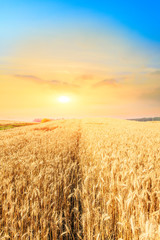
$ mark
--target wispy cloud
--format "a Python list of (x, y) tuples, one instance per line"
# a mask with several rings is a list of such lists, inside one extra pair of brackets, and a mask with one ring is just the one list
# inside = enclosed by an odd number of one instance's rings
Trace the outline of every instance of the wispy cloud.
[(118, 83), (117, 79), (113, 78), (108, 78), (110, 79), (105, 79), (94, 84), (93, 87), (110, 86), (117, 86), (118, 84)]
[(154, 89), (147, 92), (141, 95), (141, 98), (149, 100), (153, 100), (157, 102), (160, 102), (160, 87), (156, 88), (158, 89)]
[(50, 80), (52, 81), (48, 81), (48, 83), (55, 85), (59, 85), (61, 82), (58, 80)]
[(50, 85), (59, 86), (63, 86), (70, 87), (79, 88), (80, 86), (76, 84), (64, 81), (54, 80), (50, 80), (52, 81), (47, 81)]
[(154, 71), (150, 74), (155, 75), (160, 75), (160, 70), (155, 70), (157, 71)]
[(47, 84), (52, 87), (52, 86), (61, 87), (69, 87), (78, 88), (79, 86), (79, 85), (72, 83), (64, 81), (56, 80), (45, 80), (34, 75), (27, 75), (16, 74), (13, 76), (20, 79), (24, 79), (33, 81), (37, 83), (46, 84)]
[(19, 74), (15, 74), (14, 77), (24, 79), (26, 79), (42, 82), (40, 81), (44, 81), (42, 79), (34, 75), (24, 75), (26, 74), (23, 75)]

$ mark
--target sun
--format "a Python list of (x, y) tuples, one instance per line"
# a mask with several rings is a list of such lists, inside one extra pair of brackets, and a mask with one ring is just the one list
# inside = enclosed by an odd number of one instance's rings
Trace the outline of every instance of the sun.
[(62, 103), (66, 103), (70, 102), (70, 98), (67, 96), (60, 96), (58, 99), (58, 101)]

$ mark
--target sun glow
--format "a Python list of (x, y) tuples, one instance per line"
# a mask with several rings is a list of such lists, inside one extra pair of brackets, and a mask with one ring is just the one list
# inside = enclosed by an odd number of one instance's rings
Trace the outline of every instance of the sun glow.
[(67, 96), (60, 96), (58, 99), (58, 101), (62, 103), (66, 103), (70, 102), (70, 98)]

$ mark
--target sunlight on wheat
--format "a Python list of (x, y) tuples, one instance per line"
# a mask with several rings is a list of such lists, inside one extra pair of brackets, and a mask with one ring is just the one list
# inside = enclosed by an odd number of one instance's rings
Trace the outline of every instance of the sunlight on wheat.
[(51, 239), (118, 240), (160, 240), (160, 123), (147, 123), (131, 122), (123, 120), (105, 119), (85, 119), (81, 120), (62, 120), (44, 123), (39, 125), (0, 131), (0, 239)]

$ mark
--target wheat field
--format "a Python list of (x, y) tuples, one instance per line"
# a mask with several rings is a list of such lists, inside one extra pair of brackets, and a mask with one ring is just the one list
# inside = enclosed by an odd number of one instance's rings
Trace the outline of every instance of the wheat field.
[(112, 119), (82, 119), (80, 120), (60, 120), (29, 126), (0, 131), (0, 239), (54, 240), (75, 240), (79, 239), (90, 240), (160, 240), (160, 122), (140, 122)]

